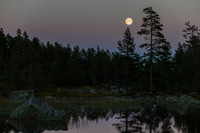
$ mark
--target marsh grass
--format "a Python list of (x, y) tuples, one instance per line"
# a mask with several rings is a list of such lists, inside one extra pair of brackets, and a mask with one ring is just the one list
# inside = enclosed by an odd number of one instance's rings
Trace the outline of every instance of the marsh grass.
[(58, 109), (75, 112), (78, 111), (82, 110), (80, 109), (91, 110), (97, 110), (95, 111), (104, 110), (117, 110), (127, 108), (133, 108), (139, 105), (140, 104), (139, 100), (133, 99), (114, 98), (111, 99), (99, 98), (69, 98), (65, 100), (58, 100), (60, 99), (52, 100), (45, 100), (47, 103), (54, 107)]
[[(79, 98), (75, 97), (63, 98), (45, 99), (44, 97), (39, 98), (41, 99), (53, 107), (60, 110), (64, 110), (68, 112), (79, 112), (83, 110), (89, 110), (98, 111), (107, 110), (105, 111), (112, 110), (118, 110), (126, 108), (134, 108), (134, 107), (139, 105), (140, 104), (139, 100), (132, 99), (116, 98), (108, 98), (110, 99), (102, 98)], [(6, 108), (10, 112), (17, 108), (18, 107), (24, 102), (22, 101), (12, 101), (4, 98), (0, 98), (0, 107), (2, 107)]]
[[(121, 110), (134, 109), (142, 105), (140, 104), (144, 102), (146, 103), (145, 104), (149, 103), (150, 105), (149, 97), (144, 97), (142, 101), (142, 98), (138, 98), (134, 99), (121, 97), (53, 97), (49, 99), (48, 99), (43, 96), (44, 97), (38, 97), (42, 100), (46, 102), (46, 103), (59, 110), (64, 110), (68, 113), (71, 114), (88, 110), (94, 112), (102, 112), (112, 110), (113, 112), (117, 112)], [(12, 101), (5, 98), (0, 98), (0, 107), (2, 107), (6, 108), (10, 112), (17, 108), (18, 107), (24, 102), (22, 101)], [(172, 103), (168, 100), (163, 101), (164, 103), (162, 104), (165, 104), (171, 107), (172, 105), (179, 107), (178, 103), (182, 102), (178, 99), (173, 99), (172, 95), (165, 99), (172, 99)], [(162, 102), (158, 97), (157, 101), (158, 101)], [(147, 98), (146, 102), (143, 100)], [(155, 101), (155, 97), (150, 99), (154, 99)], [(178, 104), (173, 104), (174, 102)], [(182, 106), (182, 104), (179, 105)]]
[(3, 98), (0, 98), (0, 107), (6, 108), (9, 112), (13, 111), (14, 110), (18, 107), (24, 102), (22, 101), (14, 101)]

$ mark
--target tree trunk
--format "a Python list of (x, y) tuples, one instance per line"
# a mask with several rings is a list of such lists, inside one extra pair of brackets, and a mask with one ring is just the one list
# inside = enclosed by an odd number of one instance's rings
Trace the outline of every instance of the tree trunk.
[(127, 56), (126, 63), (126, 93), (128, 96), (128, 90), (129, 82), (128, 79), (129, 81), (128, 74), (128, 58)]
[(125, 120), (126, 128), (125, 131), (126, 129), (125, 133), (128, 133), (128, 115), (129, 114), (125, 113), (126, 117), (125, 115)]
[(31, 91), (32, 87), (32, 63), (30, 58), (30, 76), (29, 74), (30, 78), (30, 86), (29, 88)]
[(150, 91), (152, 91), (152, 62), (151, 60), (150, 67)]
[(93, 76), (93, 80), (92, 78), (93, 82), (93, 85), (95, 88), (96, 84), (96, 77), (94, 73)]
[(150, 43), (151, 47), (150, 50), (151, 48), (150, 61), (150, 91), (152, 91), (152, 67), (153, 53), (153, 45), (152, 47), (153, 43), (152, 45), (153, 41), (152, 38), (153, 40), (153, 35), (152, 31), (153, 33), (152, 29), (153, 31), (152, 27), (153, 29), (152, 24), (152, 16), (151, 19), (151, 41), (150, 39), (151, 43), (150, 41), (151, 45)]
[(129, 84), (128, 71), (128, 60), (129, 54), (128, 47), (128, 43), (126, 47), (127, 48), (126, 51), (126, 93), (128, 96), (128, 88)]
[(49, 73), (49, 68), (50, 64), (49, 66), (50, 63), (49, 59), (50, 60), (49, 52), (48, 54), (47, 57), (47, 67), (46, 65), (47, 69), (47, 76)]
[(114, 81), (115, 85), (119, 84), (116, 82), (118, 81), (117, 78), (118, 80), (117, 73), (117, 69), (115, 65), (114, 72)]

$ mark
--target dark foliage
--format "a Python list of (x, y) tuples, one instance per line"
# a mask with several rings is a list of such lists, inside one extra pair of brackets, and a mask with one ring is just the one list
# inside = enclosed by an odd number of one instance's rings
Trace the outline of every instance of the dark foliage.
[[(185, 30), (183, 30), (186, 41), (182, 45), (180, 42), (174, 56), (172, 56), (170, 51), (171, 47), (161, 32), (163, 26), (160, 22), (159, 15), (150, 8), (147, 8), (143, 11), (148, 15), (143, 20), (142, 29), (138, 34), (144, 35), (148, 43), (142, 44), (141, 47), (145, 47), (147, 50), (143, 57), (135, 53), (135, 46), (133, 37), (131, 35), (129, 28), (127, 28), (124, 34), (124, 38), (118, 42), (118, 46), (119, 52), (114, 52), (112, 53), (107, 50), (106, 51), (98, 47), (96, 48), (81, 49), (77, 46), (71, 48), (69, 44), (65, 47), (56, 42), (52, 45), (49, 41), (45, 44), (35, 37), (31, 41), (26, 32), (22, 33), (19, 28), (15, 37), (4, 34), (3, 29), (0, 30), (0, 91), (2, 92), (21, 89), (34, 89), (37, 91), (42, 91), (49, 88), (62, 87), (69, 88), (87, 85), (94, 86), (98, 86), (103, 84), (114, 85), (121, 87), (131, 88), (130, 92), (147, 91), (154, 91), (173, 92), (177, 91), (182, 92), (190, 92), (195, 91), (200, 92), (200, 43), (200, 32), (198, 27), (187, 22)], [(152, 76), (153, 88), (149, 87), (149, 71), (150, 66), (153, 67)]]

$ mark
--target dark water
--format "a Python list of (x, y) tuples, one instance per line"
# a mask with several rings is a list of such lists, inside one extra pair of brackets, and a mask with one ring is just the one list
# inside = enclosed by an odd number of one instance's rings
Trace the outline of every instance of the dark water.
[(69, 115), (64, 120), (58, 121), (30, 121), (32, 120), (26, 121), (20, 121), (8, 120), (7, 117), (0, 117), (0, 133), (16, 133), (20, 132), (25, 133), (58, 133), (136, 133), (134, 132), (143, 133), (200, 133), (200, 113), (199, 109), (190, 109), (184, 114), (180, 114), (173, 112), (168, 111), (165, 107), (158, 107), (156, 108), (149, 108), (129, 110), (130, 109), (124, 109), (116, 111), (106, 110), (102, 109), (96, 110), (84, 110), (84, 109), (80, 112), (74, 112), (68, 113)]

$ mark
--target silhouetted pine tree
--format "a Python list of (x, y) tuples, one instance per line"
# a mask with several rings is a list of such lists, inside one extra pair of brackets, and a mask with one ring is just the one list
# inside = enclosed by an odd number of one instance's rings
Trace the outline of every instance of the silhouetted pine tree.
[(184, 80), (182, 79), (184, 79), (183, 74), (184, 68), (183, 70), (184, 64), (184, 59), (185, 53), (183, 47), (184, 46), (180, 43), (179, 42), (178, 47), (175, 51), (175, 54), (173, 60), (173, 66), (174, 70), (173, 71), (174, 75), (173, 77), (175, 78), (173, 78), (175, 82), (175, 88), (178, 89), (182, 89), (183, 87)]
[(185, 67), (184, 73), (185, 73), (184, 77), (186, 78), (185, 81), (185, 85), (184, 85), (186, 89), (190, 88), (197, 89), (200, 87), (200, 52), (200, 31), (197, 26), (193, 25), (191, 25), (189, 21), (185, 23), (186, 28), (183, 31), (184, 34), (183, 35), (185, 39), (186, 39), (184, 44), (185, 52), (185, 62), (188, 64), (185, 64), (184, 69)]
[(125, 72), (124, 77), (126, 84), (127, 88), (126, 90), (128, 94), (128, 87), (130, 83), (129, 72), (130, 74), (130, 67), (133, 56), (134, 58), (135, 52), (135, 48), (134, 39), (131, 35), (130, 29), (128, 27), (124, 33), (124, 35), (122, 41), (118, 41), (118, 47), (117, 47), (121, 54), (123, 59), (124, 66), (125, 66), (124, 68)]
[(7, 76), (7, 72), (6, 74), (7, 68), (6, 70), (7, 63), (6, 65), (7, 51), (8, 48), (7, 47), (7, 42), (6, 37), (2, 28), (0, 30), (0, 90), (4, 89), (2, 88), (6, 86), (6, 81), (8, 77)]
[(152, 90), (153, 86), (152, 70), (153, 64), (156, 60), (155, 59), (163, 58), (168, 59), (169, 59), (170, 53), (170, 46), (168, 42), (166, 40), (163, 34), (161, 33), (163, 29), (163, 25), (160, 22), (160, 18), (157, 12), (156, 12), (151, 8), (153, 7), (147, 7), (149, 8), (145, 8), (143, 11), (146, 15), (147, 16), (143, 18), (143, 24), (141, 25), (142, 29), (139, 31), (138, 32), (139, 35), (143, 35), (146, 37), (144, 37), (147, 42), (139, 46), (142, 48), (145, 48), (147, 51), (146, 57), (147, 56), (149, 57), (150, 71), (150, 90)]

